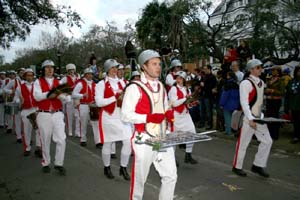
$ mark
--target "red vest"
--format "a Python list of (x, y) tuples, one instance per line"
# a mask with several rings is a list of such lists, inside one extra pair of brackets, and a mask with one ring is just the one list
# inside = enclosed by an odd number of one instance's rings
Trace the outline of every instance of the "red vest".
[[(135, 112), (138, 114), (148, 114), (152, 113), (152, 110), (150, 98), (146, 92), (140, 87), (138, 86), (139, 91), (141, 96), (137, 104), (136, 103)], [(134, 124), (135, 128), (135, 130), (139, 133), (144, 132), (146, 130), (145, 123), (141, 123), (143, 124)]]
[(67, 84), (72, 88), (74, 88), (76, 83), (77, 83), (78, 79), (78, 78), (75, 74), (76, 78), (73, 82), (73, 78), (72, 80), (71, 76), (67, 75), (69, 76), (66, 76), (67, 80)]
[(92, 89), (90, 88), (85, 80), (81, 80), (82, 88), (80, 92), (80, 94), (87, 94), (87, 96), (84, 96), (81, 100), (80, 98), (80, 103), (85, 104), (93, 103), (95, 101), (94, 96), (95, 98), (95, 88), (96, 84), (92, 81)]
[[(51, 109), (52, 111), (56, 111), (57, 110), (62, 109), (62, 104), (60, 100), (56, 98), (54, 99), (45, 99), (37, 103), (38, 105), (39, 110), (44, 110), (49, 111)], [(52, 88), (49, 88), (49, 86), (46, 80), (43, 77), (39, 79), (40, 86), (43, 93), (46, 92), (50, 91)], [(58, 80), (54, 78), (53, 83), (53, 88), (56, 87), (59, 85), (59, 81)]]
[[(113, 96), (115, 96), (115, 95), (113, 91), (109, 82), (108, 80), (107, 82), (105, 82), (104, 94), (104, 98), (109, 98)], [(112, 114), (114, 111), (116, 106), (116, 102), (114, 102), (108, 105), (103, 107), (103, 111), (104, 110), (110, 114)], [(118, 85), (119, 89), (123, 91), (124, 89), (120, 82), (118, 82)]]
[(6, 79), (5, 80), (5, 85), (7, 85), (9, 83), (10, 79), (8, 78)]
[(21, 84), (21, 93), (24, 101), (22, 107), (22, 109), (29, 109), (33, 107), (36, 107), (37, 105), (37, 104), (33, 96), (33, 85), (32, 83), (32, 87), (30, 92), (29, 90), (25, 83)]
[[(185, 104), (181, 104), (181, 105), (174, 107), (173, 108), (176, 112), (181, 113), (184, 111), (184, 108), (187, 108)], [(176, 86), (177, 91), (177, 95), (178, 99), (179, 100), (184, 98), (184, 95), (182, 91)]]

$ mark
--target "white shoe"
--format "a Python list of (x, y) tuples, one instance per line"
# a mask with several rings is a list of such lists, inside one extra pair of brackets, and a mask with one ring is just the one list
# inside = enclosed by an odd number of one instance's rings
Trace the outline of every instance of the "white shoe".
[(70, 136), (73, 136), (73, 134), (71, 133), (67, 134)]

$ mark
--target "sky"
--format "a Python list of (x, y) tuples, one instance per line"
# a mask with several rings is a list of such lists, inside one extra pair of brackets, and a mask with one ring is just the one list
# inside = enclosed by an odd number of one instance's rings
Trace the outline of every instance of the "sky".
[[(142, 10), (151, 0), (89, 0), (85, 1), (79, 0), (51, 0), (52, 4), (66, 5), (70, 5), (72, 9), (78, 12), (81, 16), (84, 22), (81, 29), (76, 27), (71, 29), (71, 33), (66, 26), (61, 26), (61, 29), (67, 37), (71, 37), (78, 38), (83, 34), (87, 32), (91, 26), (95, 24), (100, 25), (105, 25), (106, 21), (114, 21), (119, 29), (122, 30), (127, 19), (129, 19), (134, 22), (137, 21), (142, 12)], [(31, 30), (31, 34), (27, 37), (25, 41), (16, 41), (12, 43), (9, 50), (5, 50), (0, 48), (0, 55), (4, 55), (5, 59), (5, 62), (12, 62), (16, 56), (15, 52), (22, 49), (27, 48), (38, 47), (42, 30), (52, 33), (54, 33), (56, 29), (52, 26), (45, 24), (33, 26)], [(216, 6), (221, 0), (214, 0), (213, 2)], [(160, 3), (164, 0), (159, 0)]]

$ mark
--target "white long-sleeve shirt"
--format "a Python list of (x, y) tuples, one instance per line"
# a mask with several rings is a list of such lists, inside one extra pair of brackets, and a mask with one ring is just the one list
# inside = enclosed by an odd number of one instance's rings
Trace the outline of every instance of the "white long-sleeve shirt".
[(239, 84), (243, 79), (244, 75), (244, 73), (240, 71), (235, 71), (237, 72), (234, 72), (237, 78)]
[[(14, 89), (15, 88), (19, 87), (23, 82), (21, 79), (17, 78), (13, 79), (11, 79), (8, 84), (4, 87), (4, 92), (7, 94), (12, 94)], [(16, 84), (18, 85), (15, 85)]]
[[(78, 82), (73, 90), (72, 94), (72, 98), (77, 99), (82, 99), (84, 95), (85, 94), (81, 94), (80, 91), (82, 90), (83, 86), (81, 81), (79, 82)], [(92, 80), (90, 81), (86, 80), (88, 79), (83, 78), (83, 81), (86, 81), (87, 84), (90, 89), (92, 89)]]
[[(119, 87), (118, 82), (121, 81), (117, 78), (114, 78), (106, 77), (105, 80), (103, 80), (97, 83), (95, 93), (95, 101), (97, 106), (99, 107), (103, 107), (108, 105), (118, 100), (113, 96), (108, 98), (104, 98), (104, 96), (105, 84), (108, 80), (109, 82), (114, 93), (114, 94), (123, 92), (119, 89)], [(119, 82), (122, 84), (122, 85), (124, 89), (126, 85), (125, 85), (124, 81)]]
[(177, 81), (172, 77), (174, 76), (170, 73), (169, 73), (166, 78), (166, 84), (171, 87), (172, 85), (173, 87), (173, 84)]
[[(38, 102), (47, 99), (47, 94), (50, 92), (48, 91), (44, 92), (43, 93), (41, 88), (39, 79), (37, 79), (34, 83), (33, 95), (35, 99)], [(58, 100), (59, 99), (64, 103), (70, 102), (71, 100), (71, 99), (70, 95), (69, 95), (62, 94), (58, 96)], [(45, 77), (45, 79), (48, 84), (50, 89), (54, 88), (53, 87), (53, 85), (54, 77), (50, 78)]]
[[(17, 103), (20, 103), (21, 102), (21, 98), (23, 98), (22, 95), (21, 90), (21, 86), (19, 87), (17, 87), (15, 93), (14, 101)], [(24, 81), (25, 84), (28, 89), (28, 91), (31, 91), (32, 89), (32, 85), (33, 87), (34, 82), (30, 83), (26, 81)]]
[[(137, 85), (136, 84), (132, 84), (126, 88), (126, 91), (124, 96), (123, 101), (121, 112), (121, 119), (126, 122), (133, 123), (133, 124), (146, 123), (147, 114), (139, 114), (135, 112), (136, 106), (139, 101), (141, 97), (141, 94), (139, 89)], [(148, 82), (154, 91), (158, 91), (158, 81), (147, 81), (144, 74), (142, 72), (141, 77), (141, 81), (145, 84)], [(164, 92), (165, 96), (164, 98), (165, 100), (164, 104), (165, 110), (167, 110), (169, 105), (168, 106), (168, 101), (166, 92)], [(163, 89), (165, 88), (161, 88), (159, 89)]]
[[(60, 84), (66, 84), (67, 82), (67, 76), (64, 76), (60, 81), (59, 80)], [(78, 78), (79, 77), (75, 75), (73, 76), (67, 75), (70, 76), (73, 82), (75, 82)]]
[[(34, 88), (33, 95), (36, 101), (41, 101), (47, 99), (47, 95), (49, 92), (50, 91), (42, 92), (42, 90), (40, 84), (40, 82), (38, 78), (34, 83)], [(48, 84), (50, 89), (54, 86), (53, 85), (54, 78), (46, 78), (45, 76), (45, 79)]]
[[(249, 95), (252, 90), (253, 90), (253, 86), (251, 82), (249, 80), (245, 80), (241, 82), (239, 90), (240, 94), (240, 100), (241, 106), (245, 116), (248, 120), (252, 120), (255, 118), (252, 114), (249, 103)], [(261, 82), (261, 79), (252, 75), (250, 75), (251, 79), (256, 83), (254, 84), (259, 84), (260, 82), (263, 84), (264, 84), (262, 80)], [(264, 85), (261, 86), (264, 87)], [(263, 118), (263, 113), (262, 116)]]
[[(182, 86), (184, 87), (176, 86), (173, 86), (170, 90), (168, 94), (169, 99), (173, 107), (176, 107), (182, 104), (186, 101), (187, 91), (186, 87)], [(178, 100), (177, 89), (177, 87), (179, 88), (179, 89), (183, 94), (184, 98)]]

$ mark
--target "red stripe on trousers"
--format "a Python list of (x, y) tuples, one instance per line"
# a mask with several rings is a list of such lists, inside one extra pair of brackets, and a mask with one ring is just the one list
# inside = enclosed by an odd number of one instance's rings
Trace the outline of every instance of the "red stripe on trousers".
[(104, 111), (102, 107), (99, 112), (99, 118), (98, 122), (99, 124), (99, 131), (101, 143), (104, 144), (104, 135), (102, 125), (102, 116), (103, 118), (102, 114), (103, 116), (103, 111)]
[(80, 110), (79, 106), (80, 108), (80, 104), (78, 107), (79, 121), (80, 135), (80, 140), (81, 142), (82, 134), (82, 130), (81, 121)]
[(135, 152), (133, 148), (134, 136), (136, 134), (133, 134), (131, 140), (131, 147), (133, 154), (133, 160), (131, 174), (131, 180), (130, 195), (130, 200), (134, 199), (133, 198), (134, 185), (135, 177)]
[(233, 165), (236, 169), (237, 157), (238, 159), (238, 153), (240, 145), (240, 141), (242, 132), (242, 128), (241, 127), (240, 133), (236, 147), (235, 156)]

